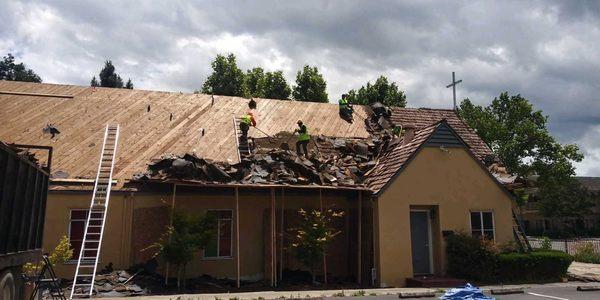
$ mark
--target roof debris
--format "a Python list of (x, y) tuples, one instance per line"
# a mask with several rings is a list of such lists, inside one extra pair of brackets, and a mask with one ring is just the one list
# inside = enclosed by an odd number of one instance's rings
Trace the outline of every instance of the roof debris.
[(196, 180), (208, 183), (272, 184), (311, 185), (351, 186), (363, 185), (364, 180), (364, 174), (375, 165), (373, 150), (377, 149), (376, 144), (367, 140), (320, 137), (314, 137), (319, 145), (320, 151), (312, 151), (309, 159), (297, 155), (294, 151), (264, 148), (259, 148), (251, 156), (243, 157), (241, 163), (233, 164), (225, 162), (217, 162), (201, 158), (193, 154), (187, 154), (180, 156), (169, 154), (164, 155), (159, 159), (152, 162), (148, 167), (148, 172), (134, 175), (133, 180), (156, 179), (160, 180), (169, 179), (177, 179)]
[(234, 164), (209, 160), (189, 153), (180, 156), (171, 154), (166, 154), (149, 164), (147, 172), (134, 174), (133, 180), (165, 180), (169, 179), (194, 180), (206, 183), (271, 184), (310, 185), (347, 186), (365, 186), (366, 175), (376, 164), (377, 158), (397, 143), (398, 139), (394, 139), (389, 120), (390, 116), (389, 109), (384, 108), (381, 113), (375, 114), (364, 120), (372, 136), (365, 138), (337, 138), (322, 136), (311, 136), (311, 151), (308, 159), (288, 149), (280, 149), (282, 142), (287, 143), (296, 137), (291, 132), (280, 132), (271, 137), (257, 138), (252, 139), (253, 153), (243, 157), (240, 163)]

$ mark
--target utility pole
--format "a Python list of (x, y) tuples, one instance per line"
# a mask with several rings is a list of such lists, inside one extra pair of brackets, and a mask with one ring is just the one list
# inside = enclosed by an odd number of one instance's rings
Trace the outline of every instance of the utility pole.
[(457, 110), (456, 97), (456, 86), (457, 84), (462, 82), (462, 80), (455, 81), (455, 72), (452, 72), (452, 83), (446, 86), (448, 88), (452, 87), (453, 89), (453, 109), (456, 110)]

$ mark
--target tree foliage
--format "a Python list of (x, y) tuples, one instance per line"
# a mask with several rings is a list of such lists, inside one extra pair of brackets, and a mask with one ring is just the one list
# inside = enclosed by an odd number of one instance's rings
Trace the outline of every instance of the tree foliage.
[(296, 235), (292, 246), (296, 251), (296, 256), (300, 262), (310, 269), (313, 278), (313, 282), (315, 281), (316, 267), (323, 261), (323, 257), (328, 244), (341, 232), (332, 227), (334, 219), (343, 216), (343, 212), (337, 212), (331, 209), (326, 210), (322, 212), (318, 210), (313, 210), (307, 211), (300, 208), (299, 213), (301, 218), (301, 222), (298, 229), (296, 229)]
[(238, 68), (235, 55), (230, 53), (229, 55), (225, 56), (219, 54), (211, 64), (213, 72), (206, 80), (202, 87), (202, 92), (208, 94), (213, 94), (229, 96), (238, 96), (242, 97), (246, 96), (245, 81), (244, 72)]
[(8, 53), (7, 56), (4, 56), (2, 61), (0, 61), (0, 80), (14, 81), (35, 82), (39, 83), (42, 82), (40, 76), (35, 73), (32, 69), (28, 69), (24, 63), (15, 63), (15, 57), (10, 53)]
[(263, 93), (265, 73), (263, 69), (258, 67), (251, 69), (247, 70), (245, 77), (245, 84), (246, 88), (247, 96), (252, 97), (263, 97)]
[(187, 265), (193, 258), (195, 253), (197, 253), (202, 249), (215, 237), (216, 229), (216, 220), (214, 216), (210, 215), (203, 216), (201, 215), (195, 215), (183, 212), (175, 211), (173, 215), (173, 220), (172, 225), (167, 227), (167, 231), (162, 235), (158, 242), (151, 245), (146, 249), (152, 248), (157, 249), (154, 256), (159, 256), (167, 262), (177, 266), (177, 281), (178, 289), (181, 289), (181, 283), (185, 278), (185, 269)]
[[(72, 259), (73, 255), (73, 249), (72, 249), (67, 236), (62, 236), (58, 244), (50, 254), (48, 258), (50, 262), (53, 267), (59, 264), (65, 263)], [(23, 272), (29, 276), (34, 276), (38, 274), (41, 270), (44, 263), (40, 262), (38, 263), (28, 263), (23, 266)]]
[(328, 96), (326, 90), (327, 85), (322, 75), (318, 71), (317, 67), (312, 67), (305, 65), (302, 71), (297, 71), (296, 84), (293, 88), (292, 96), (293, 95), (294, 100), (316, 102), (328, 102)]
[(353, 89), (348, 92), (348, 100), (352, 103), (356, 104), (367, 105), (376, 102), (380, 102), (387, 106), (402, 107), (406, 107), (406, 96), (404, 92), (400, 90), (395, 82), (389, 82), (386, 76), (381, 75), (375, 82), (374, 84), (367, 82), (366, 86), (362, 86), (358, 91), (353, 90)]
[[(535, 110), (528, 100), (519, 95), (510, 96), (505, 92), (493, 100), (489, 106), (484, 107), (475, 105), (468, 99), (463, 100), (460, 105), (459, 114), (478, 134), (492, 149), (511, 173), (524, 177), (531, 175), (539, 175), (537, 182), (540, 191), (538, 198), (549, 197), (547, 201), (569, 202), (578, 200), (571, 197), (566, 197), (568, 193), (578, 194), (582, 188), (572, 177), (575, 173), (573, 162), (581, 161), (583, 157), (576, 145), (572, 144), (561, 145), (552, 137), (547, 128), (548, 117), (543, 114), (541, 110)], [(545, 208), (540, 207), (542, 213), (548, 217), (561, 216), (581, 213), (588, 204), (588, 200), (582, 199), (580, 203), (561, 204), (555, 203)], [(549, 202), (540, 202), (541, 207), (550, 204)]]
[(284, 76), (282, 71), (276, 71), (274, 72), (267, 72), (264, 77), (264, 80), (262, 89), (262, 93), (261, 97), (265, 98), (274, 99), (290, 99), (291, 89), (286, 80)]
[(130, 78), (125, 87), (122, 77), (116, 73), (116, 69), (111, 60), (106, 60), (103, 68), (99, 74), (99, 82), (96, 78), (96, 76), (93, 76), (90, 82), (90, 85), (96, 87), (123, 88), (133, 89), (133, 84)]

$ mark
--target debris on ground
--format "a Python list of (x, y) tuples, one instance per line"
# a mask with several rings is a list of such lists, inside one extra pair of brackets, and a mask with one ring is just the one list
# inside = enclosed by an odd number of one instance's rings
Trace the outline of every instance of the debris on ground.
[[(107, 274), (99, 274), (95, 276), (94, 287), (96, 297), (116, 297), (137, 296), (149, 294), (149, 291), (134, 283), (133, 279), (135, 275), (130, 275), (127, 271), (122, 270), (118, 271), (114, 271)], [(85, 293), (89, 292), (89, 288), (76, 288), (76, 293)], [(67, 292), (70, 292), (71, 287), (69, 287)]]

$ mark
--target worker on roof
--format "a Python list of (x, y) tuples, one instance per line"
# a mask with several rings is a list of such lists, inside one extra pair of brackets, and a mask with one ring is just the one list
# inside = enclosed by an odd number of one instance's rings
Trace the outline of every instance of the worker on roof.
[(351, 123), (353, 119), (353, 109), (351, 104), (348, 99), (348, 95), (343, 93), (341, 98), (338, 102), (339, 106), (339, 113), (341, 118)]
[(250, 126), (256, 126), (256, 121), (254, 117), (252, 112), (248, 111), (244, 116), (242, 116), (240, 124), (240, 129), (242, 133), (242, 138), (247, 138), (247, 134), (249, 130)]
[(306, 158), (308, 158), (308, 144), (310, 140), (310, 136), (308, 132), (307, 126), (303, 124), (302, 120), (298, 120), (297, 124), (299, 128), (295, 129), (294, 133), (298, 133), (298, 140), (296, 143), (296, 149), (298, 156), (302, 156), (301, 148), (302, 146), (302, 149)]

